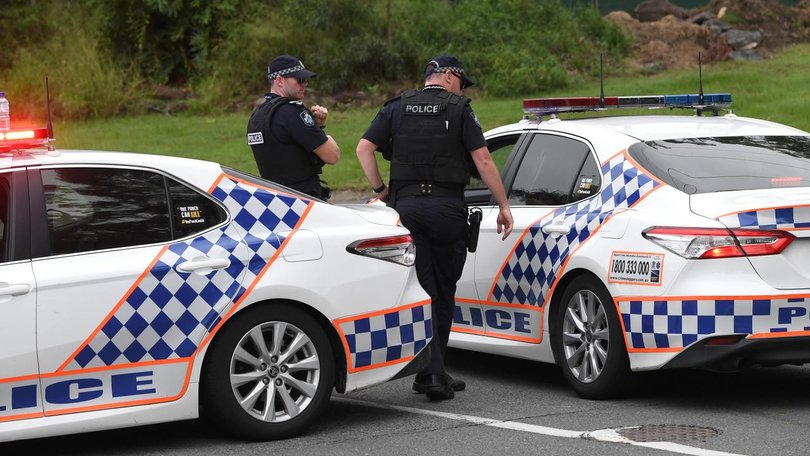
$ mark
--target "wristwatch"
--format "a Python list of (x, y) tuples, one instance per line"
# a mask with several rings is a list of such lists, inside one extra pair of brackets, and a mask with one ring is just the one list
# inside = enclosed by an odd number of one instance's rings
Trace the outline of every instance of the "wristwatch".
[(385, 182), (378, 187), (376, 188), (372, 188), (373, 192), (377, 194), (378, 194), (384, 191), (386, 187)]

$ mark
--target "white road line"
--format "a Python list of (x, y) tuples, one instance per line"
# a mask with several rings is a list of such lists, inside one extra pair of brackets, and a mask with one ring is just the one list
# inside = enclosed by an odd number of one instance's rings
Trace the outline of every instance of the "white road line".
[(683, 454), (698, 456), (744, 456), (740, 454), (710, 450), (669, 442), (635, 442), (620, 435), (613, 429), (598, 430), (589, 432), (585, 431), (574, 431), (543, 426), (513, 421), (505, 421), (474, 416), (429, 410), (341, 397), (332, 397), (334, 401), (417, 414), (439, 417), (457, 421), (462, 421), (487, 426), (520, 431), (556, 437), (588, 439), (612, 443), (620, 443)]

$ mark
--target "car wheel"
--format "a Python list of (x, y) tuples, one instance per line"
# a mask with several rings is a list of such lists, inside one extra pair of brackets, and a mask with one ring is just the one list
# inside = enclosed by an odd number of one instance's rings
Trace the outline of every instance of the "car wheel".
[(592, 276), (578, 276), (566, 288), (552, 322), (551, 333), (551, 340), (557, 362), (561, 366), (565, 379), (582, 398), (601, 399), (615, 396), (623, 392), (627, 386), (630, 375), (629, 363), (622, 330), (613, 300), (606, 288), (598, 279)]
[(246, 310), (236, 317), (215, 340), (207, 357), (202, 379), (201, 396), (204, 414), (217, 425), (240, 437), (253, 440), (270, 440), (284, 438), (300, 433), (317, 417), (328, 402), (334, 383), (334, 360), (331, 347), (322, 327), (310, 316), (301, 310), (282, 305), (278, 306), (264, 306)]

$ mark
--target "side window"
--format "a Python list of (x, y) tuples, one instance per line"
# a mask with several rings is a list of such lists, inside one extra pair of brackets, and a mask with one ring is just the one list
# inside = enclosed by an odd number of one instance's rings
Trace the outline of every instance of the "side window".
[(10, 184), (6, 175), (0, 173), (0, 263), (7, 261), (6, 255), (8, 251), (7, 243), (8, 241), (8, 229), (10, 201)]
[(141, 170), (95, 168), (64, 168), (60, 169), (46, 169), (41, 171), (48, 229), (51, 243), (51, 254), (55, 255), (165, 242), (172, 239), (166, 188), (163, 175)]
[(222, 208), (208, 197), (182, 184), (171, 179), (167, 179), (168, 181), (174, 227), (174, 239), (183, 238), (206, 230), (223, 222), (226, 217)]
[(521, 205), (562, 205), (571, 202), (571, 195), (574, 190), (575, 184), (579, 184), (579, 175), (585, 161), (591, 154), (586, 144), (573, 139), (551, 135), (537, 134), (532, 139), (519, 167), (509, 195), (510, 204)]
[[(489, 141), (488, 140), (488, 145), (492, 159), (499, 172), (502, 173), (506, 163), (511, 154), (514, 147), (520, 137), (520, 134), (497, 138)], [(467, 190), (478, 189), (485, 189), (487, 188), (482, 179), (476, 177), (472, 177), (470, 183), (467, 187)]]

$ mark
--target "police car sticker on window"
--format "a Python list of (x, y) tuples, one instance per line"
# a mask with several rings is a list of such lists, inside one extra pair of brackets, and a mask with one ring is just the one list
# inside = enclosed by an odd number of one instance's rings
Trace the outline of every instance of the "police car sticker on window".
[(621, 252), (617, 251), (612, 253), (609, 268), (608, 282), (630, 284), (661, 286), (662, 271), (664, 260), (664, 254), (636, 252)]
[(306, 126), (311, 127), (315, 125), (315, 122), (311, 114), (307, 111), (301, 111), (300, 116), (302, 120)]
[(248, 133), (247, 137), (248, 141), (248, 145), (262, 144), (264, 143), (263, 139), (263, 135), (262, 132), (251, 132), (253, 133)]
[(202, 209), (196, 205), (189, 205), (185, 206), (176, 206), (176, 213), (179, 219), (180, 225), (191, 225), (205, 223), (205, 218)]
[(595, 175), (580, 175), (580, 181), (576, 189), (575, 188), (575, 193), (579, 195), (588, 195), (592, 194), (593, 183), (595, 180)]

